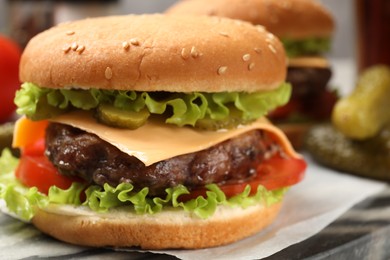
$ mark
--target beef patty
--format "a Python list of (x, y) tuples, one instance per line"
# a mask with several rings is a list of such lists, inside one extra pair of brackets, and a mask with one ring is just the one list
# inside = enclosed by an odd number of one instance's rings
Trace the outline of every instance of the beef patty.
[(331, 70), (328, 68), (294, 67), (289, 66), (288, 69), (287, 77), (286, 81), (291, 83), (293, 87), (292, 94), (292, 99), (298, 99), (302, 101), (321, 95), (326, 91), (327, 85), (331, 77)]
[(277, 147), (265, 133), (259, 130), (255, 130), (245, 133), (204, 150), (171, 158), (146, 166), (137, 158), (124, 153), (114, 146), (101, 139), (95, 135), (67, 125), (56, 123), (49, 123), (46, 134), (46, 155), (55, 166), (61, 174), (80, 177), (85, 180), (102, 186), (106, 183), (116, 187), (119, 183), (132, 183), (137, 191), (145, 187), (149, 187), (149, 195), (155, 195), (164, 194), (167, 187), (172, 187), (182, 184), (190, 189), (194, 189), (212, 183), (220, 184), (241, 182), (255, 176), (257, 166), (271, 153), (277, 152)]

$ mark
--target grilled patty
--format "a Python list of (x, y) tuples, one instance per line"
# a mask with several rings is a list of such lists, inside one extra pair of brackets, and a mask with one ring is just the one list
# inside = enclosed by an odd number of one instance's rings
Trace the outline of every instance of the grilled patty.
[(145, 187), (149, 187), (149, 195), (156, 195), (164, 194), (167, 187), (172, 187), (182, 184), (191, 189), (198, 188), (211, 183), (221, 184), (242, 182), (255, 176), (257, 167), (268, 155), (277, 151), (276, 146), (266, 134), (259, 130), (251, 131), (201, 151), (183, 155), (158, 162), (147, 167), (137, 158), (124, 153), (114, 146), (101, 139), (95, 135), (67, 125), (52, 122), (47, 129), (46, 136), (46, 155), (55, 166), (61, 174), (80, 177), (88, 182), (100, 185), (109, 184), (116, 187), (119, 183), (132, 183), (137, 191)]
[(307, 99), (313, 98), (322, 94), (326, 89), (329, 81), (331, 77), (331, 70), (328, 68), (321, 68), (299, 67), (293, 67), (289, 66), (288, 69), (287, 77), (286, 81), (291, 83), (293, 87), (292, 95), (291, 99), (298, 99), (303, 101)]

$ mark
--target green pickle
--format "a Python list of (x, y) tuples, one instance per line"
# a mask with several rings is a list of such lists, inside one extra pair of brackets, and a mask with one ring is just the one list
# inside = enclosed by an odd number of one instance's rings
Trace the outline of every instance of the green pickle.
[(364, 140), (354, 140), (347, 137), (341, 133), (330, 124), (324, 124), (312, 128), (306, 137), (305, 143), (305, 147), (316, 161), (328, 167), (357, 175), (382, 180), (390, 181), (390, 126), (384, 127), (375, 137)]
[(15, 124), (11, 122), (1, 125), (0, 126), (0, 155), (3, 150), (3, 149), (8, 148), (11, 150), (14, 155), (14, 156), (18, 156), (18, 151), (17, 149), (11, 149), (12, 141), (13, 135), (14, 125)]
[(346, 136), (353, 139), (362, 140), (376, 136), (384, 126), (390, 122), (390, 67), (382, 65), (378, 65), (370, 68), (365, 71), (358, 80), (357, 85), (351, 95), (338, 101), (334, 108), (332, 116), (332, 121), (335, 127)]
[(208, 117), (200, 119), (196, 122), (195, 127), (199, 129), (211, 131), (215, 131), (221, 129), (231, 129), (236, 127), (241, 124), (246, 124), (254, 120), (244, 120), (242, 117), (242, 112), (239, 110), (233, 107), (231, 107), (229, 111), (229, 116), (223, 119), (218, 120), (212, 119)]
[(120, 128), (135, 129), (140, 127), (145, 124), (150, 115), (149, 111), (146, 108), (138, 112), (123, 110), (112, 105), (104, 104), (100, 104), (97, 109), (97, 117), (100, 122), (107, 125)]

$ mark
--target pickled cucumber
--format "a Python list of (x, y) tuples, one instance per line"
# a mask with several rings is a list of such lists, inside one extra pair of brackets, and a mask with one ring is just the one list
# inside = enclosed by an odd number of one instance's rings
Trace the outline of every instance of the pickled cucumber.
[(14, 156), (17, 156), (18, 154), (18, 150), (16, 149), (11, 149), (12, 140), (14, 127), (14, 123), (5, 123), (7, 124), (0, 125), (0, 155), (4, 148), (10, 148)]
[(390, 121), (390, 67), (379, 65), (370, 68), (365, 71), (358, 80), (357, 85), (351, 95), (338, 101), (334, 108), (332, 116), (332, 121), (336, 128), (349, 138), (361, 140), (373, 137), (378, 134), (381, 129)]
[(68, 110), (64, 109), (61, 109), (57, 107), (50, 106), (46, 98), (44, 96), (42, 99), (41, 97), (37, 104), (35, 113), (33, 115), (27, 116), (31, 119), (36, 121), (54, 117), (64, 113)]
[(107, 104), (100, 104), (97, 110), (97, 117), (100, 122), (107, 125), (120, 128), (136, 129), (144, 125), (150, 115), (149, 111), (146, 108), (138, 112), (123, 110)]
[(336, 129), (330, 124), (326, 124), (313, 127), (308, 133), (305, 140), (305, 147), (316, 161), (328, 167), (336, 169), (345, 172), (366, 177), (390, 181), (390, 127), (387, 126), (383, 129), (375, 137), (364, 140), (353, 140), (348, 138)]
[(208, 117), (201, 119), (200, 119), (196, 122), (195, 127), (204, 130), (213, 131), (221, 129), (231, 129), (241, 124), (246, 124), (251, 120), (244, 120), (242, 117), (242, 112), (239, 110), (235, 108), (230, 108), (229, 116), (223, 119), (218, 120), (212, 119)]

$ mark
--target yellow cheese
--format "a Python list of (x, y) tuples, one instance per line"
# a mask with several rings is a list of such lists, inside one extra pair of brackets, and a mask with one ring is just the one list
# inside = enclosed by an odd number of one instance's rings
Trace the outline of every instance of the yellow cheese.
[(283, 147), (287, 154), (294, 157), (300, 157), (294, 150), (284, 134), (264, 118), (260, 119), (254, 123), (231, 130), (211, 131), (201, 131), (188, 127), (178, 127), (173, 125), (157, 123), (153, 121), (149, 121), (143, 126), (135, 130), (114, 128), (98, 123), (88, 112), (76, 111), (71, 113), (63, 114), (49, 121), (67, 124), (93, 134), (115, 146), (123, 152), (129, 155), (134, 156), (148, 166), (156, 162), (171, 158), (180, 155), (194, 152), (206, 149), (214, 145), (241, 134), (254, 129), (263, 129), (272, 133)]
[(291, 58), (288, 60), (288, 66), (291, 67), (306, 67), (323, 68), (327, 68), (330, 66), (328, 61), (324, 58), (319, 56), (303, 56), (299, 57)]

